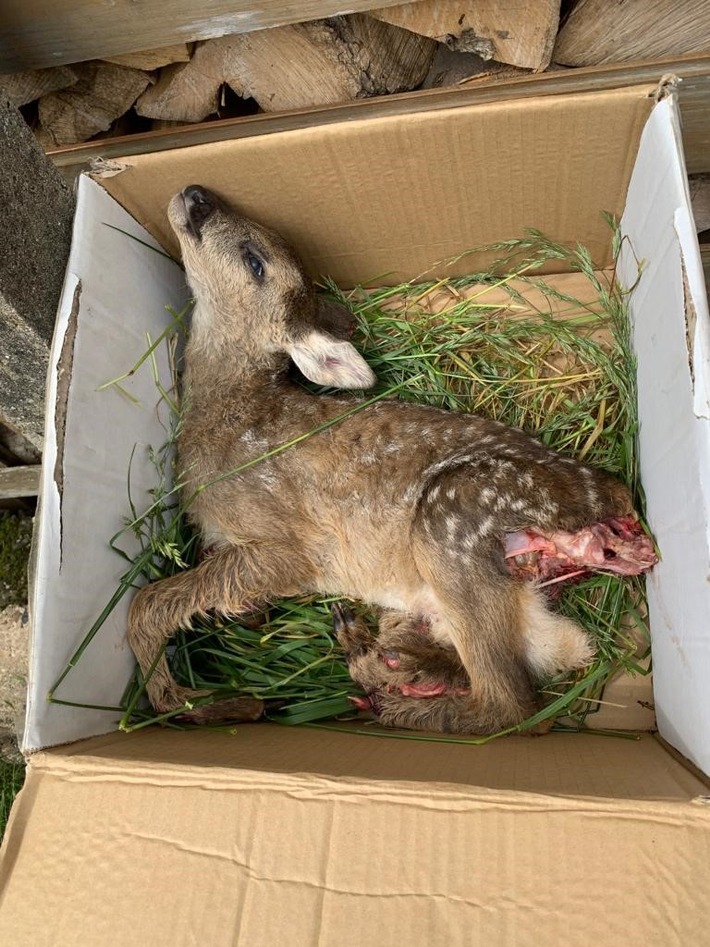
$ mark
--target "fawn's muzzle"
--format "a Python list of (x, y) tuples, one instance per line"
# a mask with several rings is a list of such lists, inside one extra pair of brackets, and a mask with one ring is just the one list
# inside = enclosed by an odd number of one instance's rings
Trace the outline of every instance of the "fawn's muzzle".
[(203, 226), (217, 208), (216, 198), (206, 189), (198, 185), (190, 185), (181, 191), (186, 217), (186, 225), (196, 239), (200, 239)]

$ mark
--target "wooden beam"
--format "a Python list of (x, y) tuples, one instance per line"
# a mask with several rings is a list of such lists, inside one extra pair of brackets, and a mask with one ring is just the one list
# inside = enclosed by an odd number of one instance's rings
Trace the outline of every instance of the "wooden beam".
[(41, 465), (32, 465), (30, 466), (0, 467), (0, 500), (5, 500), (37, 496), (39, 492)]
[[(98, 3), (94, 0), (8, 0), (0, 4), (0, 73), (27, 70), (97, 59), (231, 34), (246, 32), (352, 12), (366, 12), (373, 4), (373, 0), (350, 0), (344, 5), (336, 0), (303, 0), (299, 3), (279, 0), (143, 0), (139, 3), (125, 0)], [(379, 7), (393, 6), (398, 0), (374, 0)]]
[(49, 157), (69, 180), (90, 167), (91, 161), (98, 158), (113, 160), (124, 156), (183, 147), (223, 140), (282, 132), (315, 125), (495, 102), (503, 102), (526, 97), (592, 92), (636, 85), (654, 85), (665, 73), (680, 76), (679, 96), (683, 120), (683, 135), (689, 173), (710, 172), (710, 55), (660, 61), (651, 63), (593, 67), (539, 74), (522, 78), (465, 84), (455, 88), (433, 89), (361, 100), (343, 105), (218, 121), (195, 126), (184, 126), (67, 147), (49, 152)]

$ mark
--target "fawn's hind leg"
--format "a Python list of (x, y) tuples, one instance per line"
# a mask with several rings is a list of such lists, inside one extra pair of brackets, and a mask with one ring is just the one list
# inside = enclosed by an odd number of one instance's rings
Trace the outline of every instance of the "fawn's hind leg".
[[(190, 628), (193, 619), (214, 612), (225, 615), (236, 615), (250, 611), (267, 598), (293, 596), (301, 592), (307, 579), (305, 564), (294, 564), (293, 557), (275, 543), (262, 546), (232, 546), (219, 549), (193, 569), (146, 586), (137, 593), (131, 604), (128, 620), (128, 641), (147, 680), (146, 689), (151, 705), (160, 712), (176, 710), (195, 697), (207, 695), (178, 685), (171, 673), (162, 649), (179, 628)], [(185, 714), (199, 723), (221, 719), (258, 719), (264, 706), (248, 697), (219, 702)]]
[(455, 562), (446, 563), (445, 550), (427, 547), (418, 550), (417, 563), (419, 570), (433, 591), (440, 606), (440, 614), (432, 617), (432, 630), (439, 637), (447, 637), (455, 648), (471, 683), (470, 707), (467, 715), (469, 731), (481, 734), (494, 733), (520, 723), (537, 711), (539, 706), (525, 651), (523, 606), (521, 600), (522, 584), (497, 573), (485, 559), (466, 563), (466, 568), (457, 571)]
[(524, 653), (526, 662), (535, 678), (542, 679), (561, 672), (579, 669), (589, 664), (594, 657), (595, 647), (589, 635), (574, 621), (549, 609), (543, 593), (531, 585), (525, 585), (520, 592), (523, 620)]
[(475, 517), (481, 513), (459, 501), (456, 486), (444, 480), (425, 494), (412, 525), (411, 548), (418, 571), (433, 594), (434, 606), (430, 615), (433, 634), (440, 639), (448, 638), (455, 648), (471, 682), (471, 711), (469, 722), (481, 734), (496, 732), (522, 722), (539, 708), (525, 652), (524, 586), (505, 572), (501, 543), (494, 534), (476, 530)]

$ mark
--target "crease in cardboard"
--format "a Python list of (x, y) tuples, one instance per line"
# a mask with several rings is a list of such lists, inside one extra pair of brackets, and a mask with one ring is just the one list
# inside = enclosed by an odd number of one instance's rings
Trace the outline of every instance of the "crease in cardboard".
[[(388, 902), (400, 903), (405, 897), (411, 911), (418, 901), (445, 906), (460, 905), (492, 912), (501, 905), (515, 906), (515, 897), (512, 892), (501, 890), (494, 896), (476, 897), (476, 888), (469, 888), (465, 895), (462, 891), (440, 890), (410, 890), (395, 885), (395, 890), (387, 891), (377, 889), (369, 890), (351, 880), (349, 884), (339, 884), (325, 877), (319, 880), (304, 874), (294, 875), (275, 869), (258, 871), (255, 865), (232, 854), (189, 846), (177, 839), (168, 839), (161, 837), (130, 833), (121, 838), (147, 843), (149, 850), (152, 843), (167, 850), (160, 853), (160, 857), (191, 856), (206, 859), (212, 863), (223, 863), (236, 869), (243, 877), (238, 880), (242, 884), (273, 887), (277, 885), (281, 895), (286, 888), (294, 888), (301, 898), (305, 891), (338, 896), (351, 897), (372, 901), (376, 905)], [(317, 935), (310, 943), (314, 946), (322, 942)], [(394, 905), (383, 910), (395, 910)], [(146, 857), (156, 857), (147, 852)], [(326, 850), (331, 846), (323, 845)]]
[(641, 821), (669, 826), (687, 826), (689, 798), (671, 800), (615, 798), (610, 796), (560, 795), (525, 790), (488, 788), (433, 781), (422, 784), (401, 780), (327, 776), (311, 773), (272, 773), (261, 770), (224, 769), (220, 771), (195, 767), (177, 766), (170, 768), (145, 762), (122, 769), (106, 759), (95, 760), (90, 757), (73, 757), (74, 765), (69, 765), (54, 753), (41, 752), (31, 757), (28, 764), (34, 773), (46, 779), (68, 784), (101, 786), (111, 793), (113, 787), (141, 787), (148, 790), (197, 790), (232, 794), (237, 798), (255, 797), (263, 801), (268, 795), (319, 806), (376, 804), (428, 812), (492, 812), (528, 814), (533, 812), (562, 813), (573, 811), (581, 817)]

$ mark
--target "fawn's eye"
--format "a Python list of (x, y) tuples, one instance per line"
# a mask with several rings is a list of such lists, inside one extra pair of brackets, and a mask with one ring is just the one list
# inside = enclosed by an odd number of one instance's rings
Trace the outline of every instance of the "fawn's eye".
[(259, 258), (251, 252), (247, 251), (246, 256), (246, 260), (256, 278), (258, 279), (262, 279), (264, 274), (264, 268), (263, 264)]

